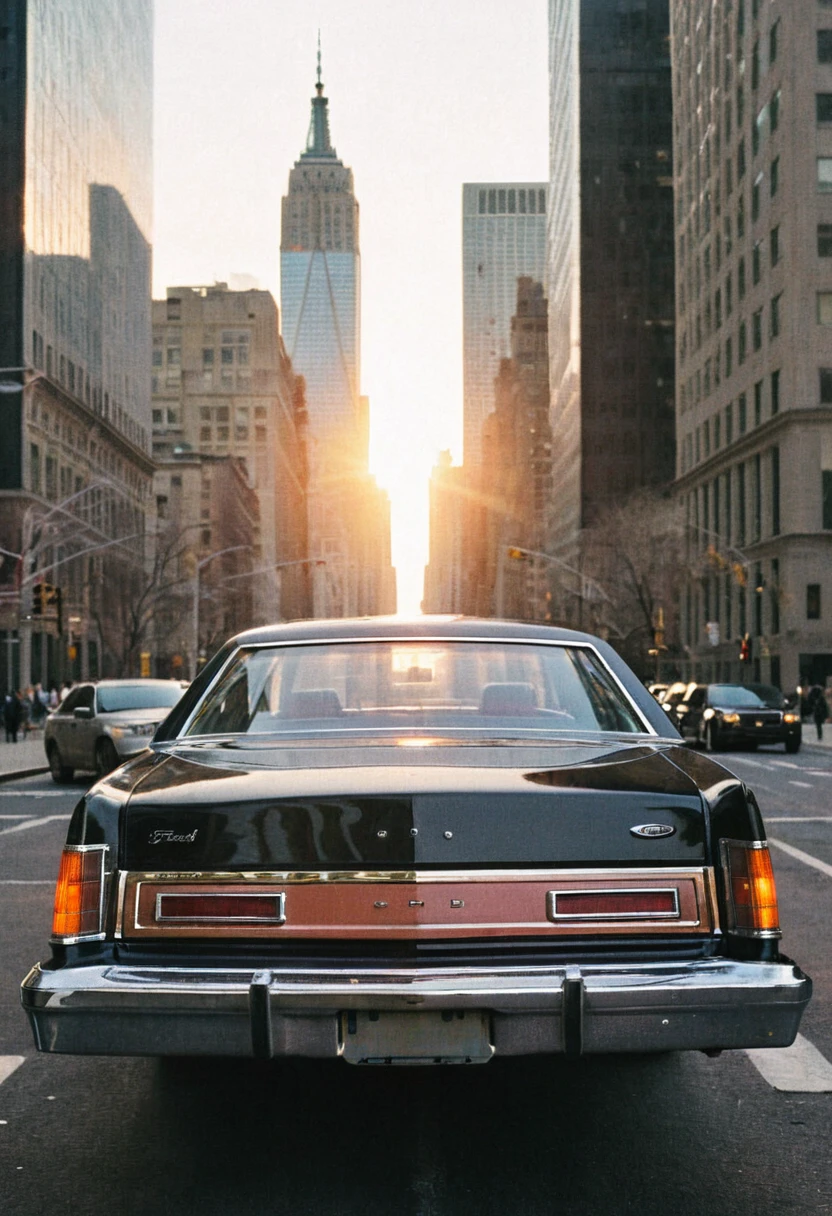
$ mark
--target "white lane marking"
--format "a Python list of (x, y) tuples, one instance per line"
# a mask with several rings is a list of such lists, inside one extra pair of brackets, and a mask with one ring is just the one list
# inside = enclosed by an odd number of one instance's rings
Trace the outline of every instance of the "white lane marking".
[(0, 829), (0, 836), (17, 832), (44, 825), (54, 821), (67, 820), (71, 819), (71, 814), (61, 814), (59, 815), (52, 815), (40, 818), (26, 820), (11, 827)]
[(25, 1062), (26, 1057), (20, 1056), (0, 1056), (0, 1084), (10, 1077), (15, 1070)]
[(832, 1065), (814, 1045), (799, 1034), (791, 1047), (775, 1049), (748, 1049), (746, 1054), (768, 1084), (777, 1090), (789, 1092), (806, 1092), (823, 1093), (832, 1092)]
[(806, 789), (812, 789), (813, 787), (811, 783), (804, 782), (795, 780), (789, 780), (788, 784), (798, 787)]
[(778, 760), (772, 760), (769, 764), (773, 767), (778, 767), (796, 770), (800, 770), (801, 766), (795, 763)]
[(775, 846), (789, 855), (818, 870), (828, 876), (832, 878), (832, 866), (803, 851), (774, 838), (769, 837), (768, 843)]
[(832, 822), (832, 816), (774, 816), (764, 815), (764, 822), (769, 823), (787, 823), (791, 822), (795, 823), (814, 822)]
[(742, 756), (731, 756), (731, 763), (739, 762), (757, 768), (766, 768), (768, 766), (757, 760), (752, 760)]
[(832, 769), (819, 770), (817, 769), (804, 769), (804, 775), (816, 777), (826, 776), (827, 777), (832, 777)]
[(33, 818), (37, 817), (35, 813), (19, 813), (17, 814), (0, 814), (0, 820), (19, 820)]
[(15, 798), (43, 798), (64, 797), (68, 796), (68, 792), (59, 790), (47, 790), (45, 791), (0, 791), (0, 797)]
[(0, 886), (11, 885), (17, 886), (22, 885), (54, 885), (54, 880), (27, 880), (5, 879), (0, 879)]

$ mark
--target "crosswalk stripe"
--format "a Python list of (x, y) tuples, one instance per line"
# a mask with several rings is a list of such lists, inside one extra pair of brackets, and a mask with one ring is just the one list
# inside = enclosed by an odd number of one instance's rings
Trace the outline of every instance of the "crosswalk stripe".
[(745, 1053), (768, 1084), (778, 1090), (788, 1092), (801, 1092), (824, 1093), (832, 1092), (832, 1065), (814, 1045), (799, 1034), (791, 1047), (776, 1049), (750, 1049)]
[(25, 1062), (26, 1057), (22, 1056), (0, 1056), (0, 1085), (21, 1065)]
[(832, 866), (795, 847), (773, 838), (769, 837), (768, 843), (772, 845), (798, 860), (818, 870), (828, 876), (832, 878)]

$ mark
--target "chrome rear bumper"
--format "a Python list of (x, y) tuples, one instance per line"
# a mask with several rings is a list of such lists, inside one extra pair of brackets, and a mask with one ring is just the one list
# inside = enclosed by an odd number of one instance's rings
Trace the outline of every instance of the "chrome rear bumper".
[(795, 964), (706, 959), (679, 964), (441, 968), (364, 968), (353, 970), (309, 966), (275, 970), (94, 965), (49, 970), (37, 964), (23, 981), (21, 995), (39, 1051), (83, 1054), (337, 1057), (343, 1051), (340, 1014), (352, 1011), (484, 1011), (488, 1016), (495, 1055), (518, 1055), (548, 1052), (573, 1054), (787, 1046), (793, 1042), (813, 985)]

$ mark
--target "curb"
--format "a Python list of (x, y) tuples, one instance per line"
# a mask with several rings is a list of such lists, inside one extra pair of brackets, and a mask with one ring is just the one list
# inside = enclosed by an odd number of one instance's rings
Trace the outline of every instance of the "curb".
[(0, 773), (0, 783), (13, 781), (49, 772), (49, 765), (39, 767), (20, 770)]

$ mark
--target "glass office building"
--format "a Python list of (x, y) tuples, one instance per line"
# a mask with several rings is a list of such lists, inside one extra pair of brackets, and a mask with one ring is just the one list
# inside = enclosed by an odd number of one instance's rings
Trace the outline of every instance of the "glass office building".
[(319, 70), (306, 149), (290, 172), (288, 193), (282, 201), (281, 246), (281, 325), (284, 341), (295, 371), (305, 377), (311, 459), (314, 467), (318, 447), (326, 440), (354, 439), (359, 425), (360, 356), (360, 286), (359, 209), (355, 197), (352, 171), (339, 159), (329, 137), (328, 100), (324, 95)]
[[(59, 651), (55, 628), (29, 630), (30, 601), (38, 567), (50, 557), (42, 522), (47, 519), (54, 545), (104, 544), (111, 537), (142, 534), (151, 491), (150, 304), (152, 173), (152, 0), (121, 0), (116, 4), (80, 4), (75, 0), (0, 0), (0, 159), (0, 380), (4, 383), (0, 429), (0, 546), (22, 555), (18, 593), (0, 597), (0, 614), (8, 636), (23, 622), (19, 649), (21, 682), (58, 675), (47, 649)], [(71, 562), (61, 557), (60, 584), (82, 644), (68, 647), (96, 675), (96, 659), (88, 656), (86, 641), (92, 610), (84, 585), (91, 575), (86, 562)], [(43, 567), (53, 584), (60, 578)]]
[(475, 183), (463, 185), (463, 456), (466, 467), (474, 468), (480, 464), (483, 424), (495, 407), (494, 382), (502, 359), (511, 357), (511, 321), (517, 306), (518, 277), (528, 277), (536, 281), (543, 281), (546, 255), (546, 201), (548, 190), (546, 183)]
[(674, 271), (672, 121), (668, 0), (549, 0), (550, 79), (550, 171), (546, 289), (549, 302), (549, 344), (554, 464), (550, 543), (556, 552), (576, 555), (580, 532), (640, 487), (669, 484), (674, 474)]

